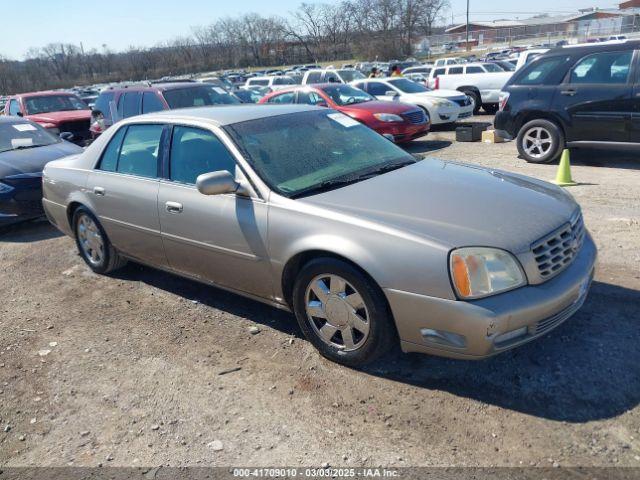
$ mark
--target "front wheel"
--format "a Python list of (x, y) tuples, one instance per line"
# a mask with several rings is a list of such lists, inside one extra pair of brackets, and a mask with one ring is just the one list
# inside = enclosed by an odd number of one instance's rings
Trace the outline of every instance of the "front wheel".
[(293, 294), (294, 311), (301, 329), (307, 338), (326, 358), (350, 367), (357, 367), (371, 362), (383, 355), (392, 347), (397, 344), (397, 336), (392, 317), (381, 289), (360, 271), (344, 261), (330, 258), (320, 258), (307, 263), (298, 275)]
[(538, 120), (533, 120), (525, 124), (520, 130), (517, 137), (517, 146), (519, 154), (528, 162), (535, 163), (549, 163), (556, 159), (560, 154), (564, 148), (565, 143), (563, 133), (558, 125), (548, 120), (540, 119)]

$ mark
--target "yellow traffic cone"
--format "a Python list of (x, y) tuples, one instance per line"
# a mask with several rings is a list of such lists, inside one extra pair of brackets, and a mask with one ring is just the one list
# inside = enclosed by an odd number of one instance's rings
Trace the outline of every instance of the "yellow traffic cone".
[(558, 168), (556, 177), (553, 183), (559, 186), (574, 186), (578, 184), (572, 180), (570, 168), (570, 154), (568, 149), (565, 149), (562, 154), (560, 162)]

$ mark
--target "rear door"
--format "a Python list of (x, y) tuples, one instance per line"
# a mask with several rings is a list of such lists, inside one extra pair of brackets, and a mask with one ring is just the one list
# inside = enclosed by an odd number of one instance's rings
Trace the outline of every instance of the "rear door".
[(635, 78), (633, 96), (633, 111), (632, 120), (630, 128), (630, 141), (636, 143), (640, 143), (640, 51), (635, 51)]
[(157, 124), (139, 124), (121, 127), (111, 139), (96, 169), (90, 174), (87, 185), (88, 192), (92, 199), (92, 206), (113, 245), (121, 252), (143, 262), (162, 267), (167, 264), (161, 237), (158, 213), (159, 165), (165, 126)]
[(578, 60), (568, 73), (556, 94), (554, 100), (555, 105), (565, 111), (568, 121), (566, 134), (568, 142), (580, 141), (625, 142), (629, 141), (629, 126), (633, 112), (631, 98), (632, 100), (633, 83), (631, 73), (633, 51), (600, 52), (587, 55)]

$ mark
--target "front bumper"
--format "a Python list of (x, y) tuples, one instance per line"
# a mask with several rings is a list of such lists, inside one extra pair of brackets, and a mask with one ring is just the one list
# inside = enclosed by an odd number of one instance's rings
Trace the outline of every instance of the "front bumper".
[(373, 128), (380, 134), (387, 136), (392, 136), (394, 141), (400, 143), (409, 141), (426, 135), (429, 131), (430, 123), (426, 122), (421, 124), (412, 124), (406, 123), (393, 125), (393, 123), (384, 124), (382, 121)]
[[(484, 299), (466, 302), (437, 298), (389, 289), (384, 290), (394, 316), (403, 352), (418, 352), (460, 359), (483, 359), (526, 343), (550, 331), (572, 316), (584, 303), (593, 277), (597, 252), (593, 241), (588, 234), (583, 247), (571, 265), (562, 273), (543, 284), (525, 287)], [(438, 336), (434, 332), (443, 334)]]
[(17, 188), (5, 195), (0, 195), (0, 226), (4, 226), (40, 217), (44, 215), (44, 213), (41, 202), (42, 194), (41, 188), (38, 187), (34, 188)]

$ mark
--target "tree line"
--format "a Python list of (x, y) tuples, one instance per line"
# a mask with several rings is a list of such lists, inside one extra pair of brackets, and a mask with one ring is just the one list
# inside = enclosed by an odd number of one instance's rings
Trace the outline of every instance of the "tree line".
[(432, 34), (448, 5), (448, 0), (345, 0), (331, 3), (303, 3), (286, 17), (268, 16), (250, 13), (239, 16), (219, 19), (209, 25), (193, 28), (190, 34), (149, 48), (131, 47), (123, 52), (113, 52), (106, 47), (85, 51), (80, 46), (62, 43), (52, 43), (43, 47), (30, 49), (22, 62), (0, 58), (0, 94), (5, 94), (106, 82), (143, 80), (198, 72), (261, 66), (270, 66), (338, 60), (352, 58), (375, 60), (401, 59), (413, 55), (417, 40)]

